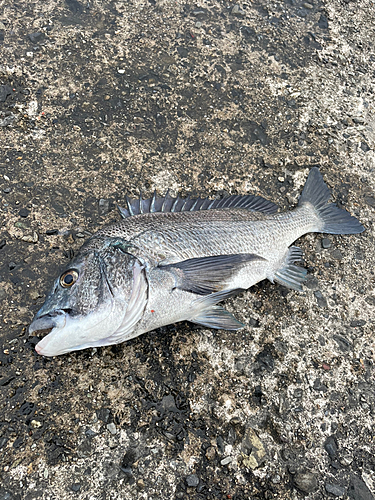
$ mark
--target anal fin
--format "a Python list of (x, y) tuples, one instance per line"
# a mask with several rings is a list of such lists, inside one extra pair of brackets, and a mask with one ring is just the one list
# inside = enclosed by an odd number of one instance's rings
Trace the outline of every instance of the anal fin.
[(218, 329), (231, 330), (237, 330), (243, 328), (244, 324), (240, 322), (230, 313), (220, 306), (213, 306), (210, 310), (204, 311), (196, 317), (188, 321), (210, 328)]
[(243, 291), (242, 289), (233, 289), (214, 293), (198, 298), (193, 302), (193, 306), (197, 314), (190, 318), (189, 321), (204, 326), (216, 329), (237, 330), (245, 326), (240, 322), (230, 313), (220, 306), (216, 305), (219, 302), (225, 299), (233, 296)]
[(302, 284), (306, 279), (307, 274), (307, 270), (294, 264), (294, 262), (302, 262), (302, 258), (303, 252), (299, 247), (293, 246), (289, 248), (289, 249), (285, 259), (281, 268), (275, 273), (274, 278), (275, 281), (287, 287), (295, 290), (302, 291)]

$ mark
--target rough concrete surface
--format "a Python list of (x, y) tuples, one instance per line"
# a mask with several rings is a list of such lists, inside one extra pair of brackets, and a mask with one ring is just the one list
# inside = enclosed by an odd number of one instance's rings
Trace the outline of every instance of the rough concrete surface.
[[(249, 0), (238, 4), (229, 1), (133, 0), (0, 0), (0, 390), (0, 500), (25, 499), (311, 499), (330, 498), (373, 499), (375, 489), (374, 426), (374, 334), (375, 86), (375, 4), (368, 0)], [(92, 349), (54, 358), (42, 358), (33, 350), (38, 338), (28, 336), (28, 324), (42, 303), (52, 280), (89, 234), (118, 217), (115, 206), (124, 203), (125, 194), (163, 192), (216, 196), (251, 193), (260, 194), (288, 209), (294, 206), (310, 168), (318, 164), (338, 203), (360, 219), (367, 231), (353, 236), (306, 235), (297, 243), (304, 249), (309, 278), (302, 294), (265, 281), (225, 304), (247, 327), (239, 332), (206, 330), (187, 323), (162, 328), (116, 347)]]

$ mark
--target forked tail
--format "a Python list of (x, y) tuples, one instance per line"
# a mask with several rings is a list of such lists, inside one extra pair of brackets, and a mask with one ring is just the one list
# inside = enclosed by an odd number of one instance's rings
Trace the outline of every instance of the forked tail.
[(310, 172), (299, 201), (299, 206), (308, 204), (312, 205), (321, 225), (315, 231), (333, 234), (354, 234), (363, 232), (364, 228), (355, 217), (350, 215), (347, 211), (338, 207), (332, 203), (328, 203), (331, 194), (320, 173), (318, 167), (313, 167)]

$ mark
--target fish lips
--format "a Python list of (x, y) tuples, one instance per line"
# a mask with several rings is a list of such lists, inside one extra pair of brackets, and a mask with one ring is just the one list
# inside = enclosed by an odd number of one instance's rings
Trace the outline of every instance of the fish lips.
[(29, 334), (37, 333), (42, 333), (44, 330), (49, 332), (42, 338), (35, 347), (36, 352), (41, 355), (50, 357), (64, 354), (73, 350), (81, 349), (81, 345), (72, 345), (67, 338), (65, 330), (70, 330), (71, 334), (72, 326), (72, 320), (74, 320), (67, 311), (59, 310), (39, 317), (37, 316), (31, 324), (29, 328)]
[(62, 310), (58, 310), (51, 314), (39, 315), (39, 312), (29, 327), (29, 335), (40, 332), (49, 330), (49, 333), (37, 344), (35, 348), (38, 354), (44, 354), (43, 349), (47, 343), (46, 339), (51, 339), (50, 335), (57, 330), (61, 330), (66, 324), (67, 312)]
[(105, 303), (99, 308), (86, 315), (77, 314), (70, 310), (56, 310), (50, 313), (43, 314), (43, 309), (39, 312), (29, 328), (30, 334), (53, 328), (35, 347), (36, 352), (41, 355), (50, 357), (65, 354), (69, 352), (87, 348), (113, 344), (108, 337), (119, 328), (123, 320), (125, 305), (122, 301), (117, 301), (113, 300)]
[(63, 328), (66, 323), (66, 312), (62, 310), (58, 310), (53, 314), (46, 314), (41, 316), (37, 315), (29, 327), (29, 336), (37, 332), (52, 329), (56, 327), (59, 328)]

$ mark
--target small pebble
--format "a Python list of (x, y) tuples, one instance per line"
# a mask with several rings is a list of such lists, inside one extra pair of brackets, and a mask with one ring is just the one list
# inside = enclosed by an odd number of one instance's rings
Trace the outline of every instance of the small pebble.
[[(8, 96), (11, 95), (12, 91), (12, 89), (10, 86), (6, 85), (0, 85), (0, 102), (5, 102)], [(5, 179), (5, 174), (4, 177)]]
[(199, 482), (199, 479), (197, 475), (195, 474), (191, 474), (185, 478), (186, 483), (188, 487), (194, 487), (198, 486)]
[(364, 118), (362, 117), (352, 117), (353, 122), (356, 124), (364, 124), (365, 122)]
[(306, 2), (302, 4), (303, 7), (309, 10), (313, 9), (313, 5), (309, 3)]
[(19, 211), (19, 215), (24, 218), (28, 217), (28, 216), (30, 213), (30, 211), (25, 208), (23, 208)]
[(331, 247), (332, 243), (330, 239), (328, 238), (324, 238), (321, 240), (321, 244), (323, 249), (327, 249)]
[(365, 325), (366, 324), (366, 320), (360, 319), (356, 320), (352, 320), (350, 323), (350, 326), (353, 327), (361, 327)]
[(195, 23), (195, 27), (197, 28), (201, 28), (202, 26), (202, 22), (198, 21)]
[(85, 434), (89, 439), (94, 438), (97, 434), (96, 432), (89, 428), (85, 430)]
[(333, 259), (338, 260), (342, 260), (343, 256), (339, 249), (333, 249), (335, 250), (331, 250), (330, 254)]
[(36, 300), (40, 297), (41, 297), (40, 293), (36, 290), (31, 290), (29, 294), (29, 295), (32, 300)]
[(206, 451), (205, 454), (207, 459), (209, 460), (213, 460), (215, 456), (216, 452), (214, 447), (210, 446)]
[(73, 483), (71, 486), (72, 491), (77, 492), (80, 490), (81, 486), (81, 484), (79, 483)]
[(364, 152), (366, 152), (370, 151), (371, 148), (370, 148), (366, 142), (361, 142), (360, 147)]
[(228, 456), (221, 460), (221, 465), (225, 466), (226, 465), (227, 465), (232, 462), (232, 457)]
[(108, 424), (107, 425), (107, 430), (113, 435), (114, 435), (118, 432), (117, 431), (115, 424), (113, 422)]
[(297, 487), (298, 488), (302, 491), (306, 493), (310, 493), (314, 491), (318, 488), (318, 483), (317, 479), (316, 474), (315, 474), (311, 472), (297, 472), (294, 478), (294, 482)]
[(317, 305), (321, 308), (326, 308), (328, 305), (327, 301), (321, 292), (318, 290), (319, 291), (314, 291), (314, 295), (315, 295), (317, 301)]
[(375, 207), (375, 197), (369, 196), (365, 196), (365, 199), (364, 197), (366, 204), (368, 204), (370, 206)]
[(21, 237), (21, 240), (30, 243), (37, 243), (39, 238), (37, 233), (34, 231), (32, 235), (25, 235)]
[(239, 16), (244, 16), (246, 13), (238, 6), (240, 5), (235, 5), (231, 11), (232, 15)]
[(324, 447), (327, 452), (331, 458), (334, 458), (336, 455), (338, 451), (338, 448), (335, 440), (333, 436), (329, 436), (326, 441), (324, 445)]
[(337, 497), (341, 497), (345, 495), (346, 491), (345, 488), (339, 485), (335, 484), (326, 483), (325, 486), (326, 491)]
[(145, 488), (145, 484), (143, 479), (138, 479), (137, 483), (137, 487), (142, 490)]
[(360, 477), (353, 475), (350, 482), (350, 488), (349, 486), (350, 494), (350, 498), (354, 499), (355, 500), (373, 500), (374, 497), (369, 489), (365, 483)]
[(343, 466), (348, 466), (353, 462), (353, 458), (349, 455), (345, 455), (341, 457), (340, 462)]
[(29, 38), (31, 42), (35, 44), (36, 43), (40, 42), (44, 37), (44, 34), (41, 32), (36, 32), (28, 35)]
[(107, 408), (102, 408), (98, 410), (97, 411), (97, 418), (103, 422), (106, 423), (108, 423), (111, 413), (109, 409)]
[(110, 204), (109, 200), (105, 199), (100, 199), (98, 204), (99, 206), (99, 213), (100, 215), (104, 215), (108, 213), (110, 208)]
[(48, 229), (50, 230), (46, 230), (46, 235), (54, 235), (58, 234), (58, 230), (56, 229)]

